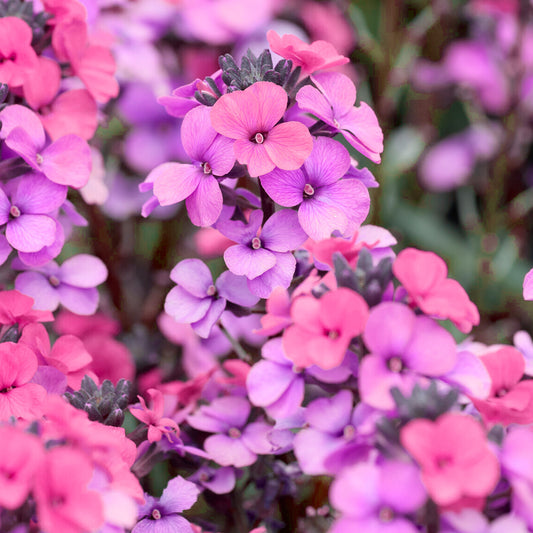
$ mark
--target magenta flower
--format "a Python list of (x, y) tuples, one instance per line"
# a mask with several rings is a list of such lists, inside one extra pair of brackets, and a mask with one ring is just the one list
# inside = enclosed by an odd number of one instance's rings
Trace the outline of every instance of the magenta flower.
[(0, 420), (6, 420), (11, 417), (28, 419), (41, 415), (42, 405), (46, 396), (46, 390), (38, 384), (30, 383), (37, 370), (38, 364), (37, 357), (27, 346), (10, 342), (0, 343)]
[(416, 381), (424, 377), (439, 377), (453, 369), (457, 360), (455, 340), (448, 332), (426, 316), (417, 316), (405, 305), (394, 302), (384, 302), (372, 309), (363, 336), (365, 344), (371, 353), (363, 358), (359, 372), (359, 387), (362, 400), (373, 407), (381, 409), (393, 409), (395, 404), (390, 393), (391, 388), (397, 387), (406, 394), (410, 393)]
[(223, 203), (221, 190), (217, 180), (214, 176), (223, 176), (231, 170), (235, 161), (232, 148), (232, 141), (225, 137), (218, 135), (211, 125), (209, 117), (209, 109), (203, 106), (192, 109), (185, 117), (181, 129), (183, 147), (193, 164), (164, 163), (153, 170), (146, 179), (145, 184), (153, 183), (153, 193), (161, 205), (166, 206), (174, 204), (186, 199), (186, 205), (189, 216), (193, 224), (200, 226), (210, 226), (219, 218)]
[(0, 132), (0, 139), (4, 139), (7, 146), (25, 160), (28, 165), (33, 169), (44, 174), (50, 180), (61, 185), (67, 185), (77, 188), (83, 187), (89, 180), (91, 168), (91, 152), (88, 143), (76, 135), (71, 134), (61, 137), (51, 144), (47, 146), (44, 130), (40, 120), (36, 114), (28, 108), (18, 105), (13, 105), (5, 108), (0, 114), (2, 125)]
[(366, 103), (362, 102), (359, 107), (354, 107), (356, 96), (356, 89), (353, 83), (346, 75), (335, 72), (323, 72), (310, 77), (317, 88), (307, 85), (301, 88), (296, 97), (297, 103), (302, 110), (311, 113), (323, 121), (335, 131), (339, 131), (355, 149), (375, 163), (380, 163), (380, 155), (383, 150), (383, 134), (374, 112)]
[(224, 95), (216, 102), (211, 111), (211, 121), (214, 128), (218, 133), (235, 140), (234, 147), (235, 156), (240, 163), (247, 165), (249, 173), (253, 178), (267, 173), (276, 167), (286, 170), (296, 170), (302, 165), (312, 151), (312, 138), (306, 126), (299, 122), (292, 121), (278, 124), (286, 111), (288, 99), (287, 93), (279, 86), (270, 82), (257, 82), (243, 91), (237, 91)]
[(456, 413), (446, 413), (434, 421), (423, 419), (412, 420), (401, 431), (401, 443), (420, 465), (422, 470), (422, 480), (429, 494), (438, 505), (445, 506), (453, 504), (464, 497), (477, 498), (484, 498), (495, 488), (500, 476), (498, 459), (489, 447), (485, 433), (480, 423), (471, 417)]
[(157, 499), (145, 493), (145, 503), (139, 508), (138, 515), (139, 520), (133, 529), (131, 533), (162, 533), (166, 532), (185, 533), (192, 533), (192, 529), (191, 524), (180, 514), (184, 511), (192, 507), (198, 498), (199, 490), (195, 484), (186, 480), (182, 476), (177, 476), (169, 481), (160, 498)]
[(285, 207), (299, 206), (298, 219), (303, 229), (314, 241), (329, 238), (332, 232), (337, 230), (344, 234), (346, 232), (352, 233), (366, 218), (370, 205), (370, 198), (366, 187), (356, 179), (341, 179), (349, 170), (351, 163), (348, 151), (337, 141), (324, 137), (319, 137), (314, 139), (313, 150), (301, 168), (294, 171), (274, 170), (260, 178), (262, 186), (276, 203)]
[(0, 225), (5, 225), (5, 237), (10, 245), (21, 252), (37, 252), (47, 246), (52, 245), (56, 237), (57, 225), (54, 215), (66, 199), (67, 187), (53, 183), (39, 173), (30, 173), (9, 182), (6, 192), (0, 188)]
[(292, 61), (295, 66), (300, 66), (302, 70), (302, 75), (307, 75), (321, 69), (327, 69), (345, 64), (349, 62), (349, 58), (340, 55), (331, 43), (321, 40), (315, 41), (310, 44), (306, 43), (294, 35), (287, 34), (280, 37), (274, 30), (267, 31), (267, 37), (271, 50), (284, 58)]
[(99, 258), (83, 253), (67, 259), (60, 267), (55, 261), (51, 261), (42, 267), (34, 270), (29, 270), (18, 275), (15, 281), (15, 288), (21, 292), (32, 297), (35, 301), (34, 308), (53, 311), (61, 304), (66, 308), (80, 315), (92, 315), (98, 307), (99, 296), (96, 287), (107, 279), (107, 269), (105, 265)]
[(33, 34), (29, 25), (19, 17), (7, 17), (0, 18), (0, 83), (5, 83), (12, 87), (21, 87), (30, 73), (37, 65), (37, 56), (31, 45)]

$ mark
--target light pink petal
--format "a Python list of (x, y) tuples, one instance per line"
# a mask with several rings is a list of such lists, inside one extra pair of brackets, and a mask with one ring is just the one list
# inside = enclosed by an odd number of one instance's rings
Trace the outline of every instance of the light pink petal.
[(195, 166), (177, 163), (163, 163), (154, 169), (145, 180), (154, 182), (153, 191), (160, 204), (165, 206), (177, 203), (189, 197), (197, 188), (204, 175), (201, 169)]
[(191, 110), (185, 115), (181, 128), (181, 140), (186, 153), (193, 161), (204, 162), (205, 160), (204, 155), (215, 139), (217, 132), (212, 128), (210, 117), (211, 108), (204, 106), (198, 106)]
[(307, 127), (303, 124), (299, 122), (286, 122), (275, 126), (268, 134), (264, 144), (267, 154), (276, 166), (284, 170), (295, 170), (301, 167), (311, 152), (313, 147), (312, 137)]
[(99, 296), (97, 288), (79, 288), (64, 284), (60, 284), (57, 288), (61, 304), (67, 309), (79, 315), (91, 315), (95, 313), (98, 307)]
[(261, 184), (267, 193), (275, 202), (284, 207), (292, 207), (301, 203), (303, 199), (303, 192), (306, 182), (306, 178), (301, 170), (291, 171), (285, 171), (275, 168), (274, 170), (260, 177)]
[(212, 176), (203, 176), (200, 180), (197, 187), (186, 200), (186, 206), (191, 222), (196, 225), (202, 227), (207, 227), (213, 225), (218, 219), (222, 211), (223, 201), (222, 193), (218, 181)]
[(72, 335), (65, 335), (58, 338), (53, 347), (48, 357), (48, 360), (58, 361), (65, 365), (69, 372), (74, 372), (83, 368), (91, 363), (93, 359), (92, 357), (86, 349), (83, 343), (79, 338)]
[(243, 245), (236, 245), (228, 248), (224, 253), (224, 260), (230, 271), (237, 275), (244, 275), (249, 279), (253, 279), (262, 274), (271, 268), (276, 264), (276, 259), (273, 253), (262, 248), (255, 250), (250, 247)]
[(27, 77), (23, 85), (24, 96), (31, 107), (36, 110), (50, 103), (56, 96), (59, 91), (61, 76), (61, 70), (59, 64), (55, 61), (41, 55), (36, 66), (32, 71), (32, 75)]
[(56, 222), (50, 217), (46, 215), (40, 215), (24, 214), (19, 217), (10, 221), (6, 227), (6, 238), (9, 243), (14, 248), (22, 252), (36, 252), (47, 246), (51, 245), (54, 241), (56, 232)]
[(34, 112), (25, 106), (17, 105), (12, 105), (6, 107), (0, 114), (0, 120), (2, 123), (2, 128), (0, 131), (0, 139), (5, 139), (11, 132), (15, 128), (20, 127), (28, 133), (32, 139), (32, 143), (37, 149), (41, 149), (45, 143), (45, 133), (38, 117)]
[(533, 269), (526, 274), (526, 275), (523, 282), (523, 298), (526, 300), (533, 300)]
[(237, 139), (234, 144), (234, 152), (239, 163), (247, 165), (249, 173), (251, 177), (257, 177), (266, 174), (275, 168), (275, 164), (270, 157), (266, 149), (266, 142), (262, 144), (257, 144), (247, 139)]
[(226, 435), (218, 434), (207, 438), (204, 444), (204, 448), (211, 458), (214, 461), (222, 466), (234, 466), (239, 468), (251, 465), (256, 461), (257, 455), (248, 449), (244, 444), (241, 439), (233, 439)]
[(59, 306), (59, 295), (42, 274), (29, 271), (31, 272), (24, 272), (18, 275), (15, 281), (15, 288), (22, 293), (27, 295), (34, 299), (34, 308), (38, 309), (54, 311)]
[(237, 91), (226, 94), (219, 98), (212, 108), (210, 116), (212, 125), (217, 132), (232, 139), (244, 139), (248, 140), (250, 136), (258, 132), (259, 114), (254, 98), (250, 94), (245, 91)]
[(255, 100), (253, 104), (259, 111), (259, 120), (257, 132), (269, 132), (282, 117), (286, 110), (288, 98), (287, 94), (283, 88), (278, 85), (271, 82), (257, 82), (244, 91), (250, 92)]
[(43, 150), (42, 154), (43, 162), (40, 166), (42, 172), (52, 181), (59, 184), (72, 186), (74, 188), (79, 188), (85, 186), (89, 179), (92, 165), (91, 151), (89, 146), (86, 141), (75, 135), (70, 134), (62, 137)]
[(83, 139), (88, 140), (92, 138), (98, 126), (98, 110), (96, 102), (86, 89), (77, 89), (61, 93), (52, 104), (49, 112), (45, 114), (41, 114), (41, 121), (50, 137), (54, 141), (65, 135), (71, 134), (75, 134)]
[(109, 99), (117, 96), (119, 92), (119, 86), (117, 81), (114, 77), (115, 67), (115, 62), (109, 49), (102, 46), (89, 46), (84, 54), (81, 63), (77, 65), (76, 72), (79, 77), (83, 82), (90, 94), (97, 102), (106, 103)]
[(106, 267), (102, 260), (94, 256), (86, 254), (79, 254), (64, 261), (60, 268), (60, 281), (76, 287), (85, 288), (95, 287), (103, 283), (107, 278), (108, 272)]

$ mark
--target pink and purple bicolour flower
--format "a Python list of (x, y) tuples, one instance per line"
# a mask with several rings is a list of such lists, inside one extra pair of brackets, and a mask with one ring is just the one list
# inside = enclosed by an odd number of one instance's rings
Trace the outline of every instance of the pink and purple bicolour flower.
[[(26, 271), (18, 275), (15, 281), (15, 286), (17, 290), (32, 297), (35, 301), (34, 308), (53, 311), (61, 304), (67, 309), (77, 314), (84, 315), (92, 315), (98, 307), (99, 295), (96, 286), (104, 282), (107, 278), (107, 269), (105, 265), (99, 258), (85, 254), (80, 254), (66, 260), (60, 267), (54, 260), (41, 267)], [(27, 269), (24, 265), (18, 263), (16, 268)]]
[(222, 210), (223, 200), (219, 184), (215, 176), (223, 176), (231, 170), (235, 161), (231, 140), (218, 134), (211, 125), (209, 115), (211, 109), (201, 106), (189, 111), (183, 121), (181, 132), (182, 143), (186, 153), (191, 158), (192, 164), (172, 163), (164, 163), (155, 168), (140, 187), (142, 192), (152, 189), (160, 205), (167, 206), (186, 200), (187, 211), (193, 224), (200, 226), (209, 226), (216, 222)]
[(378, 123), (375, 113), (366, 103), (362, 102), (359, 107), (354, 107), (356, 99), (356, 89), (353, 83), (346, 75), (336, 72), (324, 72), (310, 76), (316, 87), (309, 85), (302, 87), (297, 94), (296, 100), (301, 110), (311, 113), (327, 124), (333, 131), (341, 133), (355, 149), (375, 163), (380, 163), (380, 155), (383, 150), (383, 133)]
[(223, 272), (215, 283), (208, 267), (200, 259), (185, 259), (176, 265), (169, 276), (177, 285), (168, 294), (165, 303), (165, 312), (178, 322), (183, 323), (189, 323), (198, 335), (204, 338), (208, 338), (214, 325), (221, 316), (226, 306), (227, 301), (246, 307), (250, 307), (256, 304), (260, 298), (250, 293), (245, 277), (236, 275), (229, 271)]
[(224, 253), (224, 259), (230, 271), (237, 275), (241, 275), (247, 278), (250, 291), (261, 298), (267, 298), (276, 286), (286, 288), (290, 285), (296, 266), (296, 261), (291, 252), (303, 243), (307, 238), (298, 221), (297, 212), (290, 210), (282, 210), (275, 213), (266, 221), (260, 231), (263, 215), (262, 210), (256, 210), (251, 213), (248, 224), (238, 221), (225, 221), (218, 224), (217, 229), (227, 237), (238, 243), (226, 249)]
[(328, 238), (336, 230), (343, 234), (347, 232), (351, 235), (364, 220), (369, 212), (370, 200), (367, 188), (357, 179), (342, 179), (351, 167), (351, 160), (347, 149), (336, 141), (325, 137), (319, 137), (314, 139), (312, 152), (301, 168), (293, 171), (275, 169), (269, 173), (260, 177), (261, 184), (271, 198), (281, 206), (292, 207), (299, 205), (298, 219), (305, 232), (315, 241)]
[(237, 160), (242, 164), (246, 164), (251, 177), (256, 177), (268, 173), (276, 167), (286, 170), (296, 170), (302, 165), (312, 151), (312, 138), (306, 126), (299, 122), (292, 121), (279, 123), (287, 108), (288, 96), (284, 89), (274, 83), (261, 81), (253, 84), (243, 91), (237, 91), (223, 95), (211, 109), (211, 121), (214, 128), (218, 133), (235, 140), (233, 147)]

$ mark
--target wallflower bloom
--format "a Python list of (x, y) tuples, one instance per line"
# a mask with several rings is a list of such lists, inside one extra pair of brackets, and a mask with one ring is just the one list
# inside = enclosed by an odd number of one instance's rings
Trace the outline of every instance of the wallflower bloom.
[(354, 107), (356, 99), (356, 89), (352, 81), (344, 74), (333, 72), (324, 72), (312, 76), (311, 78), (316, 87), (309, 85), (303, 87), (297, 92), (296, 100), (301, 110), (311, 113), (326, 123), (330, 128), (342, 134), (355, 149), (375, 163), (380, 163), (380, 155), (383, 150), (383, 133), (378, 123), (375, 113), (366, 103), (362, 102), (359, 107)]
[(315, 364), (326, 371), (341, 365), (352, 338), (360, 334), (364, 329), (368, 316), (368, 306), (362, 297), (351, 289), (341, 288), (336, 290), (328, 292), (319, 299), (312, 296), (302, 296), (293, 303), (291, 310), (293, 324), (286, 329), (283, 335), (283, 347), (287, 357), (295, 363), (298, 367), (305, 368)]
[(433, 500), (440, 506), (447, 506), (453, 504), (463, 498), (485, 498), (495, 488), (500, 476), (498, 459), (490, 449), (482, 425), (471, 417), (456, 413), (446, 413), (433, 422), (426, 419), (415, 419), (408, 423), (400, 432), (401, 443), (420, 465), (422, 470), (422, 480)]
[(267, 31), (267, 37), (271, 50), (286, 59), (292, 60), (293, 64), (302, 68), (302, 75), (307, 75), (321, 69), (327, 69), (345, 64), (349, 62), (349, 58), (340, 55), (331, 43), (321, 40), (315, 41), (309, 45), (294, 35), (287, 34), (280, 37), (274, 30)]
[(211, 121), (214, 128), (218, 133), (235, 140), (234, 147), (235, 156), (240, 163), (247, 165), (249, 173), (253, 178), (267, 173), (276, 167), (286, 170), (296, 170), (302, 165), (312, 151), (312, 138), (306, 126), (299, 122), (290, 121), (278, 124), (286, 110), (288, 99), (287, 93), (279, 86), (270, 82), (257, 82), (243, 91), (237, 91), (223, 95), (211, 109)]
[(480, 359), (487, 369), (490, 375), (492, 383), (489, 397), (484, 400), (472, 398), (474, 404), (488, 425), (499, 424), (508, 425), (512, 423), (523, 424), (533, 424), (533, 380), (521, 381), (526, 367), (524, 356), (516, 348), (505, 346), (491, 353), (481, 355)]
[(461, 332), (467, 333), (471, 331), (473, 325), (479, 324), (480, 317), (476, 306), (470, 300), (467, 294), (458, 282), (447, 277), (447, 266), (441, 258), (432, 252), (421, 251), (413, 248), (407, 248), (399, 253), (393, 265), (394, 274), (404, 287), (413, 301), (424, 313), (444, 319), (449, 318)]
[(337, 141), (324, 137), (314, 139), (313, 150), (301, 168), (294, 171), (274, 170), (260, 178), (262, 185), (271, 198), (280, 205), (286, 207), (299, 206), (298, 219), (305, 232), (315, 241), (331, 237), (332, 232), (337, 230), (343, 233), (352, 233), (366, 218), (370, 205), (370, 198), (366, 187), (356, 179), (340, 179), (347, 173), (351, 163), (348, 151)]

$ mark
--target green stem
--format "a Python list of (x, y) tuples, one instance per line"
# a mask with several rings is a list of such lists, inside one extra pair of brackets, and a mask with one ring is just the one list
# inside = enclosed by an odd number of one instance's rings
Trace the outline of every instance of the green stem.
[(239, 343), (229, 332), (221, 323), (219, 323), (220, 329), (228, 339), (238, 357), (242, 360), (249, 363), (252, 360), (250, 356)]

